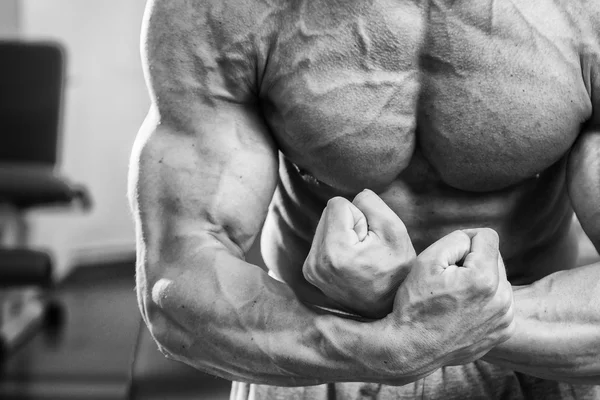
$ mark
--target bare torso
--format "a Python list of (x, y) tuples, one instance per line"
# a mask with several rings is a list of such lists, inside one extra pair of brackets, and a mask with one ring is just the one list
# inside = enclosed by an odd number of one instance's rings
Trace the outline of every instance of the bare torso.
[(569, 229), (572, 211), (565, 185), (566, 156), (584, 124), (592, 117), (590, 74), (598, 43), (585, 5), (574, 1), (517, 0), (504, 2), (431, 1), (425, 6), (402, 0), (345, 1), (317, 0), (271, 0), (260, 2), (261, 34), (257, 64), (261, 110), (281, 153), (280, 182), (263, 230), (262, 249), (266, 265), (303, 297), (311, 296), (301, 272), (319, 216), (329, 198), (340, 195), (350, 198), (366, 187), (376, 191), (406, 224), (417, 253), (448, 232), (465, 227), (492, 227), (499, 233), (502, 253), (513, 284), (526, 284), (559, 269), (573, 267), (576, 255), (576, 241)]

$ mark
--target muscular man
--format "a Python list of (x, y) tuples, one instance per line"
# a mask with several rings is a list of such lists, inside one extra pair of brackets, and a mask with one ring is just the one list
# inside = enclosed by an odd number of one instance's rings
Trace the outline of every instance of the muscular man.
[[(393, 0), (150, 0), (144, 24), (143, 60), (153, 105), (138, 136), (132, 157), (130, 195), (138, 232), (137, 294), (143, 317), (165, 355), (235, 382), (232, 399), (495, 398), (600, 398), (600, 324), (600, 264), (576, 268), (576, 238), (569, 225), (574, 211), (595, 247), (600, 248), (600, 3), (589, 0), (431, 1)], [(245, 261), (245, 255), (262, 227), (262, 251), (269, 273)]]

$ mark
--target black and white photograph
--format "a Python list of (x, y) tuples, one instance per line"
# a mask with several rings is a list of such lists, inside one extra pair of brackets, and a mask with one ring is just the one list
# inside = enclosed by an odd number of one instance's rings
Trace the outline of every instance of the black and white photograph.
[(0, 0), (0, 400), (600, 400), (600, 0)]

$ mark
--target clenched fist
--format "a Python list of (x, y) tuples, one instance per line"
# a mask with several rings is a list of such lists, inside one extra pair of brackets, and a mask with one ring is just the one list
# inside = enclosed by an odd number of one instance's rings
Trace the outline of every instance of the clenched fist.
[(365, 317), (380, 318), (391, 312), (397, 288), (407, 275), (415, 259), (415, 252), (405, 226), (398, 216), (390, 209), (380, 197), (370, 190), (365, 190), (357, 195), (352, 202), (340, 197), (332, 198), (328, 203), (317, 226), (311, 249), (303, 267), (304, 276), (307, 281), (317, 287), (327, 296), (347, 309)]
[(398, 324), (419, 327), (421, 333), (415, 336), (422, 338), (419, 351), (425, 354), (436, 354), (440, 365), (450, 365), (463, 364), (480, 358), (495, 346), (508, 339), (514, 333), (512, 288), (506, 277), (505, 267), (499, 251), (499, 241), (497, 233), (490, 229), (485, 228), (453, 232), (434, 243), (420, 254), (415, 265), (399, 289), (395, 299), (394, 312), (388, 316)]

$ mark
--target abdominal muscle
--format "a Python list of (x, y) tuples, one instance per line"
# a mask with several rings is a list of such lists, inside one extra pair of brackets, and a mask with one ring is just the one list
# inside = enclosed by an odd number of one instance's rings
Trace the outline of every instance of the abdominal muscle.
[[(573, 214), (564, 185), (564, 161), (560, 161), (543, 173), (511, 188), (489, 193), (470, 193), (451, 188), (434, 177), (429, 167), (413, 163), (379, 195), (400, 217), (406, 225), (417, 254), (443, 236), (457, 229), (488, 227), (495, 229), (500, 236), (500, 247), (509, 279), (513, 285), (524, 285), (532, 283), (554, 272), (575, 267), (578, 254), (578, 240), (576, 231), (573, 227)], [(340, 194), (352, 201), (353, 194), (336, 193), (335, 189), (306, 178), (288, 161), (282, 158), (283, 164), (280, 170), (280, 181), (264, 225), (261, 240), (262, 255), (271, 276), (289, 285), (301, 301), (321, 308), (334, 309), (338, 307), (303, 278), (302, 267), (311, 246), (314, 230), (328, 199)]]

